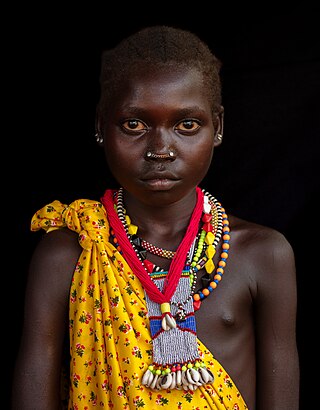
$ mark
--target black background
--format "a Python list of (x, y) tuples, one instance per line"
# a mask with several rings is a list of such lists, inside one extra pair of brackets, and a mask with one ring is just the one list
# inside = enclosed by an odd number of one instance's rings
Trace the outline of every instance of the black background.
[(222, 202), (228, 213), (275, 228), (284, 233), (294, 248), (297, 263), (298, 309), (297, 335), (301, 368), (301, 410), (307, 409), (310, 398), (308, 389), (313, 377), (309, 377), (309, 363), (313, 363), (316, 354), (315, 335), (318, 319), (316, 308), (319, 267), (317, 259), (319, 226), (318, 218), (319, 172), (316, 166), (319, 162), (320, 74), (320, 51), (319, 8), (308, 4), (284, 6), (233, 6), (210, 2), (210, 10), (203, 5), (179, 6), (177, 12), (154, 5), (154, 11), (145, 14), (137, 7), (119, 6), (119, 10), (100, 5), (66, 10), (62, 7), (32, 10), (28, 7), (10, 12), (11, 27), (4, 39), (9, 38), (9, 76), (3, 80), (10, 90), (7, 101), (9, 130), (5, 132), (6, 149), (3, 171), (3, 181), (9, 193), (4, 202), (4, 222), (9, 224), (8, 232), (12, 235), (5, 258), (4, 290), (10, 301), (5, 303), (5, 317), (10, 320), (6, 332), (9, 342), (9, 382), (20, 335), (23, 312), (23, 296), (28, 262), (39, 235), (29, 231), (30, 220), (34, 212), (48, 202), (57, 199), (66, 202), (82, 197), (98, 199), (108, 185), (109, 174), (105, 166), (103, 153), (96, 145), (94, 137), (95, 109), (99, 91), (100, 51), (116, 44), (119, 40), (139, 28), (152, 24), (168, 24), (194, 31), (206, 41), (223, 63), (223, 104), (225, 108), (224, 143), (215, 151), (211, 170), (202, 185)]

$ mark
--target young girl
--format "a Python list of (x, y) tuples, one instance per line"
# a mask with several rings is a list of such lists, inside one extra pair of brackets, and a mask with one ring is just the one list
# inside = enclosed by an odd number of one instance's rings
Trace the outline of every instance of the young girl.
[(84, 409), (101, 408), (126, 409), (170, 407), (180, 409), (257, 409), (261, 410), (298, 409), (299, 366), (296, 342), (296, 285), (294, 256), (290, 245), (283, 235), (272, 229), (231, 216), (211, 191), (200, 185), (209, 170), (214, 150), (221, 144), (223, 136), (223, 108), (221, 101), (220, 62), (197, 36), (181, 29), (157, 26), (146, 28), (134, 34), (103, 54), (101, 74), (101, 97), (97, 108), (96, 135), (97, 143), (105, 152), (107, 163), (118, 184), (118, 189), (102, 187), (101, 201), (77, 198), (69, 205), (57, 200), (41, 208), (32, 218), (31, 229), (46, 231), (32, 257), (26, 295), (24, 331), (15, 374), (13, 398), (13, 409)]

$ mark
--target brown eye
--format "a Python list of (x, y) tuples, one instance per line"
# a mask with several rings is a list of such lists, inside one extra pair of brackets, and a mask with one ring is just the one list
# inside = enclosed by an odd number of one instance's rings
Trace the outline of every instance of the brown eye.
[(133, 132), (139, 132), (147, 130), (147, 126), (142, 122), (138, 120), (134, 119), (129, 119), (131, 120), (126, 120), (126, 121), (122, 123), (122, 129), (123, 127), (126, 131)]
[(175, 128), (175, 130), (176, 130), (182, 133), (193, 133), (197, 131), (200, 127), (200, 123), (197, 121), (190, 119), (186, 120), (184, 120), (177, 124)]

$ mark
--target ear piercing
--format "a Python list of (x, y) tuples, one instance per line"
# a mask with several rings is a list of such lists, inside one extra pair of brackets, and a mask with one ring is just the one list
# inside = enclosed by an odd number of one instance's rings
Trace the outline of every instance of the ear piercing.
[(220, 141), (221, 142), (223, 138), (222, 134), (218, 133), (217, 136), (218, 141)]
[(175, 156), (173, 151), (169, 151), (168, 153), (163, 154), (159, 154), (153, 153), (150, 151), (149, 150), (146, 154), (146, 157), (152, 159), (173, 159), (174, 157)]
[(97, 131), (95, 134), (96, 141), (97, 143), (102, 144), (103, 142), (103, 138)]

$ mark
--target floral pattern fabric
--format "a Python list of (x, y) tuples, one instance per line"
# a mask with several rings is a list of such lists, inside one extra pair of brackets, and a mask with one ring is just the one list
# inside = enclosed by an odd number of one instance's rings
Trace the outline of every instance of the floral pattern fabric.
[(78, 261), (73, 275), (69, 303), (70, 367), (67, 409), (72, 410), (82, 410), (99, 408), (119, 410), (143, 409), (156, 410), (161, 408), (202, 410), (206, 409), (243, 410), (248, 408), (232, 380), (220, 364), (199, 340), (197, 340), (201, 357), (214, 375), (214, 382), (194, 391), (176, 390), (153, 391), (141, 384), (142, 375), (152, 361), (152, 340), (150, 332), (148, 314), (143, 287), (113, 242), (105, 209), (100, 202), (91, 200), (77, 200), (68, 205), (56, 200), (36, 212), (31, 221), (31, 231), (43, 229), (48, 232), (54, 229), (66, 227), (78, 233), (79, 242), (83, 249)]

